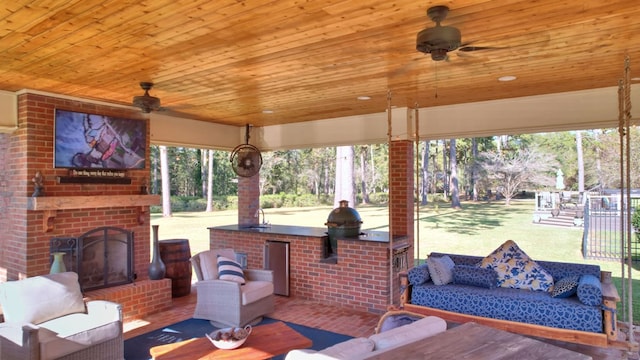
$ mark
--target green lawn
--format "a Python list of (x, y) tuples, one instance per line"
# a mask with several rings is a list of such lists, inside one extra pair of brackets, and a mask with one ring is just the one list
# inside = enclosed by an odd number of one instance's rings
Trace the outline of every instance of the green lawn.
[[(611, 271), (621, 296), (623, 296), (620, 282), (622, 267), (618, 262), (587, 260), (582, 258), (582, 228), (571, 228), (537, 225), (532, 222), (533, 200), (515, 200), (510, 207), (503, 206), (503, 202), (481, 203), (465, 202), (462, 210), (453, 210), (447, 204), (429, 205), (421, 207), (419, 217), (419, 256), (422, 260), (433, 251), (484, 256), (509, 239), (513, 239), (532, 259), (599, 264), (603, 270)], [(209, 212), (184, 212), (176, 213), (170, 218), (163, 218), (158, 214), (152, 214), (150, 223), (159, 225), (159, 239), (182, 238), (189, 238), (192, 255), (209, 248), (209, 235), (207, 227), (232, 224), (237, 223), (237, 210), (232, 210)], [(322, 207), (265, 209), (265, 219), (273, 224), (309, 226), (323, 228), (332, 207), (328, 206)], [(358, 206), (357, 209), (363, 221), (362, 229), (387, 231), (389, 222), (387, 207)], [(634, 299), (640, 299), (640, 270), (632, 269)], [(636, 301), (633, 307), (634, 323), (640, 324), (640, 302)], [(618, 319), (624, 319), (628, 313), (620, 302)]]

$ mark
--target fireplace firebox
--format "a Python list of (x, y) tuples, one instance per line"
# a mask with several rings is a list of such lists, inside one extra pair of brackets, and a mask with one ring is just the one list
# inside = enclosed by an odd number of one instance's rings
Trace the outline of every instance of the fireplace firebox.
[(133, 261), (133, 233), (125, 229), (114, 227), (101, 227), (89, 231), (76, 238), (70, 237), (60, 237), (51, 239), (50, 250), (52, 254), (56, 252), (63, 252), (65, 265), (67, 270), (77, 272), (82, 291), (86, 291), (132, 283), (135, 278), (132, 267)]

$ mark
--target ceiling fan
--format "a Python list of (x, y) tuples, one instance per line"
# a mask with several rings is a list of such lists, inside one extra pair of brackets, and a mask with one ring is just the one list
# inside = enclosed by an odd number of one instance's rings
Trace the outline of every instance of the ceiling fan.
[(263, 160), (259, 149), (249, 143), (249, 134), (250, 126), (248, 123), (246, 127), (245, 144), (241, 144), (235, 147), (231, 153), (230, 160), (233, 170), (238, 176), (245, 177), (252, 177), (258, 173), (263, 163)]
[(461, 42), (461, 33), (457, 28), (450, 26), (442, 26), (441, 23), (446, 17), (449, 11), (448, 7), (444, 5), (431, 7), (427, 11), (427, 16), (437, 25), (434, 27), (426, 28), (418, 33), (416, 41), (416, 49), (423, 53), (431, 55), (432, 60), (437, 61), (447, 60), (447, 52), (456, 50), (465, 52), (490, 49), (494, 49), (491, 47), (486, 47), (470, 46)]
[(149, 113), (152, 111), (157, 111), (161, 109), (160, 103), (160, 99), (156, 97), (149, 95), (149, 90), (155, 85), (151, 82), (140, 82), (140, 87), (145, 91), (144, 95), (140, 96), (133, 96), (133, 106), (140, 108), (143, 113)]

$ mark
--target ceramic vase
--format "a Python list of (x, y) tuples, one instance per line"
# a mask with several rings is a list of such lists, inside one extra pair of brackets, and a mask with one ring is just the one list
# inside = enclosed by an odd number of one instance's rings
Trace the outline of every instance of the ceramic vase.
[(153, 235), (153, 253), (151, 262), (148, 271), (150, 280), (159, 280), (164, 278), (166, 273), (166, 267), (161, 258), (160, 253), (158, 239), (158, 225), (152, 225)]
[(66, 272), (66, 267), (64, 262), (64, 258), (65, 252), (56, 252), (52, 253), (53, 259), (54, 257), (50, 270), (50, 274)]

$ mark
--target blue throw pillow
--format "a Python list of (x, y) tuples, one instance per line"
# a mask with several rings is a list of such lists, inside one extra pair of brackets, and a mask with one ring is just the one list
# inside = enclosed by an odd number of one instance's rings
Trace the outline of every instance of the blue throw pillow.
[(455, 265), (452, 259), (447, 255), (443, 255), (445, 256), (439, 257), (430, 256), (426, 261), (429, 271), (432, 280), (435, 285), (445, 285), (453, 281), (453, 273), (452, 271)]
[(597, 306), (601, 305), (602, 301), (602, 291), (601, 284), (599, 279), (593, 275), (587, 274), (582, 275), (579, 281), (577, 289), (577, 294), (579, 299), (583, 304), (593, 306)]
[(430, 276), (427, 263), (411, 268), (408, 273), (408, 279), (410, 284), (414, 286), (421, 285), (428, 281), (430, 278)]
[(576, 294), (580, 277), (580, 275), (570, 275), (554, 283), (554, 287), (552, 291), (552, 297), (561, 298), (567, 298), (572, 296)]
[(469, 265), (455, 265), (453, 269), (453, 279), (454, 283), (459, 284), (468, 285), (492, 289), (497, 287), (498, 279), (498, 275), (496, 271), (492, 269), (487, 269)]

